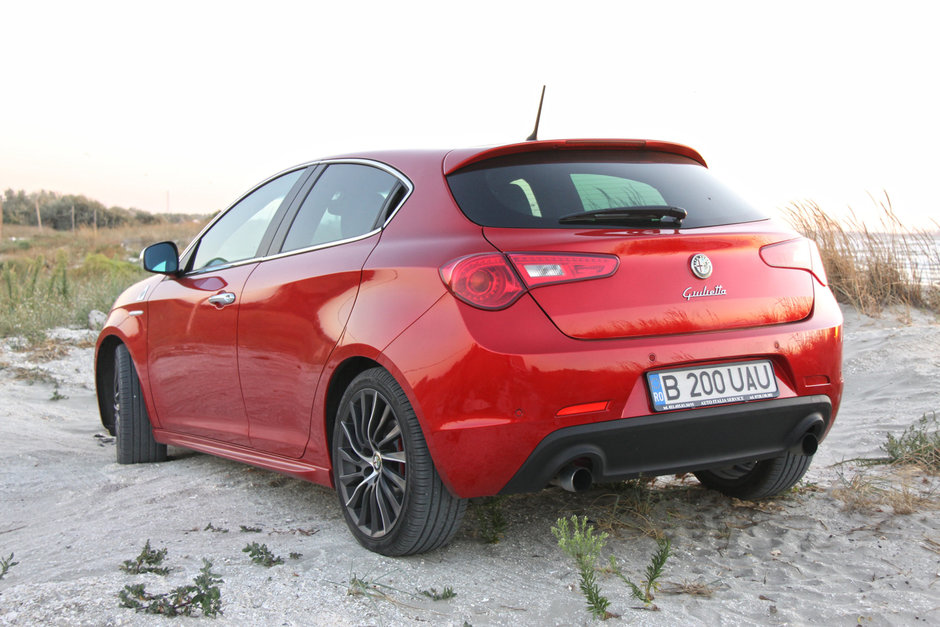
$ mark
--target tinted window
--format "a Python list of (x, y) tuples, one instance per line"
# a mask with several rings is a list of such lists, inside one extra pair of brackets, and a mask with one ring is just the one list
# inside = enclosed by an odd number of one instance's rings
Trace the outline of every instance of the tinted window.
[[(592, 225), (564, 225), (557, 223), (560, 217), (580, 212), (603, 209), (652, 205), (681, 207), (689, 213), (681, 228), (691, 228), (760, 220), (768, 217), (751, 207), (713, 177), (705, 167), (685, 157), (663, 153), (616, 153), (608, 151), (532, 153), (489, 160), (469, 167), (447, 177), (452, 192), (459, 206), (469, 219), (484, 226), (535, 228), (592, 228)], [(595, 228), (611, 228), (609, 224)]]
[(192, 271), (252, 258), (258, 255), (258, 251), (261, 241), (277, 210), (292, 187), (304, 171), (296, 170), (267, 183), (249, 194), (226, 212), (202, 237), (195, 254)]
[(327, 167), (305, 199), (292, 223), (281, 252), (290, 251), (352, 238), (365, 234), (374, 229), (379, 221), (379, 215), (389, 196), (399, 183), (397, 178), (378, 168), (357, 164), (334, 164)]

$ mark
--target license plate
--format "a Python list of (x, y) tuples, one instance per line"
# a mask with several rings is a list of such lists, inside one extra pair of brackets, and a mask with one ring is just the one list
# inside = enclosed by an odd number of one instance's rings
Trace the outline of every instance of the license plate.
[(767, 360), (753, 361), (660, 371), (647, 373), (648, 386), (655, 411), (663, 411), (692, 408), (772, 398), (780, 396), (771, 362)]

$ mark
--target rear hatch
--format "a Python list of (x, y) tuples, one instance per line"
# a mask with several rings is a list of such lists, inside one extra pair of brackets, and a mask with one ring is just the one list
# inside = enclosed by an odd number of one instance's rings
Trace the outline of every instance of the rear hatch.
[[(561, 150), (497, 156), (460, 167), (448, 175), (448, 183), (458, 204), (467, 217), (482, 226), (485, 237), (509, 258), (535, 300), (563, 334), (580, 339), (602, 339), (710, 331), (785, 323), (804, 319), (812, 312), (814, 291), (810, 243), (751, 207), (715, 180), (699, 160), (672, 151), (664, 150)], [(554, 283), (543, 279), (566, 260), (591, 265), (593, 254), (599, 262), (612, 256), (619, 260), (615, 272), (598, 272), (603, 278)]]

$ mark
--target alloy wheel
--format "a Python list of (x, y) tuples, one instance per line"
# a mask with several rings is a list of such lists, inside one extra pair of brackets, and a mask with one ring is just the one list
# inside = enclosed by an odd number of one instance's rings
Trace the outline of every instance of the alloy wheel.
[(349, 400), (340, 418), (341, 442), (338, 452), (338, 487), (341, 499), (355, 524), (361, 532), (374, 539), (381, 538), (390, 532), (401, 515), (406, 493), (407, 463), (404, 439), (398, 417), (387, 399), (375, 389), (365, 388)]

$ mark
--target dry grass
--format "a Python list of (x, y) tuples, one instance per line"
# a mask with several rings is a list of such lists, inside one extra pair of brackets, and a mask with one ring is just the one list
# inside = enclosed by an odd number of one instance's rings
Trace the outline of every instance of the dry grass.
[(592, 501), (590, 509), (594, 514), (598, 528), (614, 535), (619, 535), (621, 531), (638, 533), (658, 541), (665, 539), (665, 532), (661, 518), (665, 514), (661, 511), (657, 512), (657, 506), (665, 500), (687, 492), (696, 486), (678, 485), (674, 483), (657, 483), (663, 478), (651, 477), (643, 477), (629, 480), (598, 485), (594, 488), (603, 493)]
[[(877, 315), (885, 306), (896, 305), (935, 309), (940, 308), (940, 286), (934, 277), (933, 284), (929, 283), (924, 268), (940, 269), (940, 251), (933, 233), (923, 229), (911, 229), (904, 226), (892, 208), (886, 193), (883, 201), (875, 201), (880, 213), (879, 223), (871, 227), (853, 215), (841, 222), (833, 218), (813, 202), (794, 203), (785, 210), (786, 217), (797, 230), (817, 243), (828, 277), (830, 286), (840, 301), (848, 303), (867, 315)], [(914, 258), (920, 260), (922, 265), (911, 263)]]
[(895, 515), (907, 515), (924, 511), (940, 509), (940, 505), (931, 484), (918, 477), (917, 468), (899, 469), (895, 468), (886, 476), (876, 476), (869, 472), (857, 472), (849, 479), (840, 473), (839, 484), (832, 491), (832, 496), (842, 502), (844, 511), (867, 513), (884, 512), (889, 508)]
[(712, 597), (719, 587), (720, 583), (718, 581), (710, 583), (699, 581), (683, 581), (681, 582), (667, 582), (659, 591), (664, 594), (677, 595), (685, 594), (684, 595), (696, 596), (708, 598)]
[(0, 337), (21, 335), (33, 343), (42, 342), (46, 329), (61, 326), (86, 325), (90, 310), (108, 311), (116, 296), (127, 287), (145, 275), (136, 262), (141, 249), (152, 242), (170, 240), (182, 247), (199, 231), (203, 223), (167, 223), (99, 230), (84, 228), (67, 232), (23, 226), (6, 226), (0, 246)]
[(31, 260), (41, 256), (47, 259), (55, 259), (58, 254), (64, 254), (71, 265), (79, 264), (89, 254), (101, 254), (107, 257), (136, 262), (140, 251), (148, 245), (160, 241), (174, 241), (181, 250), (188, 244), (209, 219), (201, 222), (162, 223), (126, 226), (110, 229), (79, 228), (74, 231), (57, 231), (47, 228), (40, 230), (35, 226), (5, 225), (3, 229), (3, 238), (0, 242), (0, 264), (15, 261)]

